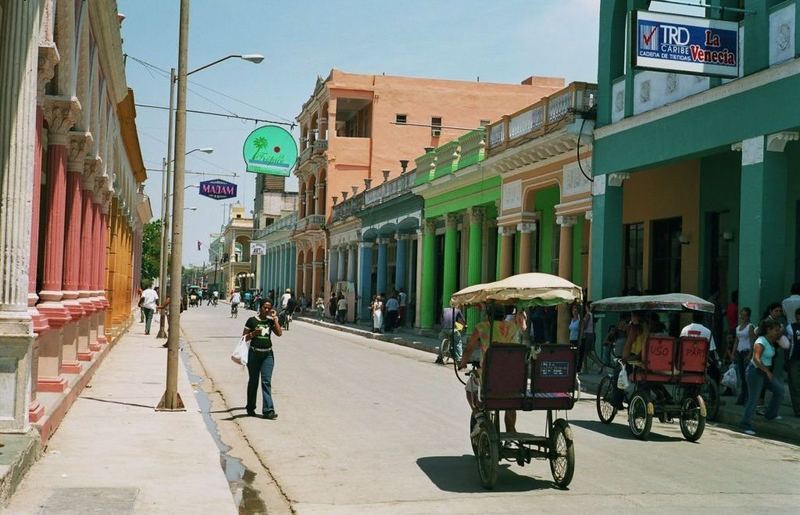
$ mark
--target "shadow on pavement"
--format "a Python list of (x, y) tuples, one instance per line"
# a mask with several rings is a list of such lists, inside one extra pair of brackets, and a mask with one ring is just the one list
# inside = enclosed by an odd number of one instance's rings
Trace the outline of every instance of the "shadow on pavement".
[[(487, 491), (481, 486), (475, 457), (471, 455), (463, 455), (461, 456), (436, 456), (420, 458), (416, 462), (420, 468), (439, 489), (443, 491), (458, 493), (478, 493)], [(524, 492), (528, 491), (555, 488), (552, 481), (517, 474), (508, 463), (502, 461), (499, 467), (497, 482), (492, 492)], [(549, 464), (545, 461), (537, 461), (530, 464), (534, 466), (543, 467), (543, 471), (549, 474)]]
[(152, 410), (156, 407), (152, 405), (147, 405), (135, 403), (119, 401), (103, 399), (93, 397), (83, 396), (78, 397), (82, 399), (90, 400), (99, 402), (116, 404), (129, 406), (146, 408)]
[[(629, 440), (636, 440), (627, 425), (611, 423), (612, 424), (604, 424), (599, 421), (593, 421), (570, 419), (569, 424), (576, 426), (614, 438)], [(651, 431), (646, 441), (661, 442), (681, 442), (686, 441), (682, 438), (667, 436)], [(654, 420), (653, 427), (655, 429), (658, 420)]]

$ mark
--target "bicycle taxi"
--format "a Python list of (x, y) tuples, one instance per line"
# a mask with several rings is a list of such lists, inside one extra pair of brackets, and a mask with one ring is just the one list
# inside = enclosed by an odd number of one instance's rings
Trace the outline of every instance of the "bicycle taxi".
[[(575, 399), (577, 350), (569, 345), (545, 344), (532, 347), (525, 344), (494, 344), (490, 341), (480, 363), (473, 362), (469, 380), (478, 392), (472, 394), (473, 408), (470, 424), (470, 436), (481, 482), (485, 488), (492, 489), (496, 482), (500, 460), (507, 460), (523, 466), (533, 459), (549, 460), (553, 478), (558, 488), (566, 488), (571, 482), (574, 472), (574, 457), (573, 434), (567, 419), (559, 417), (558, 412), (572, 409)], [(526, 273), (492, 283), (471, 286), (452, 295), (451, 304), (455, 307), (482, 307), (490, 311), (500, 306), (514, 306), (519, 309), (535, 306), (549, 306), (582, 301), (582, 289), (561, 277), (540, 273)], [(500, 410), (547, 411), (545, 434), (541, 435), (519, 432), (500, 432)], [(493, 334), (494, 324), (492, 320), (489, 335)]]
[[(677, 418), (684, 438), (689, 441), (697, 441), (703, 434), (707, 414), (706, 403), (701, 393), (707, 379), (706, 369), (709, 351), (709, 340), (698, 337), (677, 337), (649, 334), (644, 341), (640, 358), (628, 359), (626, 370), (628, 381), (633, 387), (632, 394), (622, 396), (627, 403), (628, 423), (632, 434), (643, 441), (649, 436), (654, 416), (664, 423)], [(594, 313), (646, 312), (695, 312), (714, 313), (714, 305), (696, 296), (676, 293), (661, 295), (616, 297), (593, 302)], [(619, 408), (614, 403), (617, 373), (613, 372), (600, 380), (596, 400), (598, 416), (603, 423), (611, 424)], [(624, 363), (619, 359), (619, 366), (624, 367)]]

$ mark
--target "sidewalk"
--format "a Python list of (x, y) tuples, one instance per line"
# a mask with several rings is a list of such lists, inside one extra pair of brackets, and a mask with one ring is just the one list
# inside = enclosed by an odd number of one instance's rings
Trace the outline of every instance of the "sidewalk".
[[(336, 324), (327, 320), (320, 321), (311, 316), (295, 316), (294, 319), (349, 333), (356, 334), (369, 338), (385, 341), (433, 353), (437, 353), (439, 343), (438, 338), (417, 335), (407, 328), (401, 329), (394, 333), (383, 334), (379, 333), (372, 333), (367, 325), (350, 324), (344, 325)], [(784, 420), (776, 421), (768, 421), (762, 416), (756, 415), (753, 419), (753, 426), (758, 436), (778, 439), (794, 443), (800, 443), (800, 418), (794, 416), (787, 395), (779, 411)], [(711, 423), (723, 424), (738, 429), (744, 407), (735, 405), (736, 397), (722, 396), (721, 403), (717, 420)], [(580, 375), (581, 385), (581, 391), (595, 395), (602, 375), (585, 373)]]
[(133, 324), (129, 333), (121, 337), (96, 373), (91, 384), (84, 389), (51, 439), (40, 461), (32, 466), (3, 513), (198, 513), (237, 514), (230, 488), (220, 465), (220, 452), (205, 425), (183, 364), (179, 365), (178, 390), (187, 408), (185, 412), (156, 412), (154, 408), (164, 392), (166, 352), (161, 346), (163, 341), (141, 334), (143, 325)]

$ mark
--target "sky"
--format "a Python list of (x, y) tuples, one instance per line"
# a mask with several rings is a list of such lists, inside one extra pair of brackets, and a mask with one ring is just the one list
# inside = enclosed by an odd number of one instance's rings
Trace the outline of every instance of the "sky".
[[(192, 0), (190, 12), (189, 65), (190, 71), (229, 54), (262, 54), (266, 59), (258, 65), (233, 58), (191, 76), (186, 108), (219, 112), (292, 123), (313, 91), (317, 76), (326, 77), (332, 67), (354, 73), (401, 75), (472, 81), (516, 83), (531, 75), (559, 76), (571, 81), (596, 82), (599, 0), (440, 0), (406, 0), (398, 3), (385, 0)], [(170, 83), (164, 71), (177, 66), (179, 0), (118, 0), (118, 11), (126, 16), (122, 27), (127, 79), (138, 104), (168, 106)], [(194, 152), (186, 158), (186, 170), (210, 175), (186, 175), (187, 186), (218, 177), (238, 184), (239, 200), (249, 213), (254, 207), (255, 175), (245, 173), (241, 145), (256, 123), (188, 114), (186, 150), (213, 146), (213, 154)], [(226, 219), (228, 202), (199, 197), (197, 188), (186, 189), (186, 210), (183, 255), (184, 264), (201, 264), (208, 259), (207, 245)], [(161, 215), (161, 162), (166, 155), (168, 112), (138, 106), (136, 121), (145, 165), (149, 170), (145, 188), (156, 220)], [(295, 179), (288, 181), (290, 191), (298, 188)]]

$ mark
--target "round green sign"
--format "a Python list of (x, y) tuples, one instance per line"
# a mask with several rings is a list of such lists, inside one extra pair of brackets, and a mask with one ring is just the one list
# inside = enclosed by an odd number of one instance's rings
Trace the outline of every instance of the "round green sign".
[(244, 142), (243, 153), (247, 172), (283, 176), (289, 176), (297, 160), (298, 152), (295, 140), (291, 133), (279, 126), (262, 126), (251, 132)]

